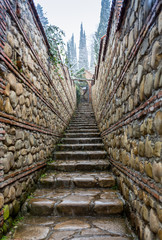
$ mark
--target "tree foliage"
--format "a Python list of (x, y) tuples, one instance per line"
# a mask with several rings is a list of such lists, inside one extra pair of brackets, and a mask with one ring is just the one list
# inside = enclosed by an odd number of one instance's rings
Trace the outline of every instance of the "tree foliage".
[(41, 22), (43, 27), (44, 27), (45, 32), (48, 40), (48, 42), (50, 46), (50, 59), (56, 67), (57, 65), (57, 64), (61, 62), (61, 58), (60, 55), (63, 56), (65, 56), (64, 47), (65, 44), (64, 43), (63, 38), (65, 35), (63, 31), (58, 27), (54, 25), (50, 25), (48, 21), (47, 17), (45, 17), (45, 15), (43, 11), (43, 7), (39, 4), (38, 3), (36, 8)]
[(50, 58), (55, 65), (56, 65), (61, 62), (61, 58), (60, 55), (63, 56), (65, 56), (64, 45), (63, 37), (65, 36), (64, 32), (58, 27), (54, 25), (47, 25), (45, 29), (46, 35), (50, 46), (50, 50), (51, 56)]
[(110, 11), (110, 0), (102, 0), (101, 4), (100, 21), (100, 22), (98, 26), (97, 30), (94, 35), (94, 48), (96, 60), (97, 62), (98, 58), (99, 50), (101, 37), (106, 34), (108, 22)]
[(44, 28), (46, 26), (49, 24), (47, 16), (46, 18), (45, 15), (43, 11), (43, 7), (39, 4), (38, 3), (36, 7), (37, 11), (37, 12), (39, 16), (41, 22)]

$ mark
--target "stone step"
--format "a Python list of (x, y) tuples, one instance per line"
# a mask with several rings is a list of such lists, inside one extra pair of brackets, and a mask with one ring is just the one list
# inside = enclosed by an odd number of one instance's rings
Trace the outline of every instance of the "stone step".
[(70, 124), (70, 126), (75, 124), (76, 125), (82, 125), (84, 126), (89, 125), (87, 126), (92, 125), (96, 125), (96, 122), (94, 121), (81, 121), (75, 122), (77, 121), (71, 121)]
[(64, 151), (71, 150), (69, 151), (75, 150), (73, 151), (78, 150), (104, 150), (104, 144), (102, 143), (95, 143), (97, 144), (93, 143), (95, 144), (62, 144), (57, 147), (58, 150), (61, 151), (66, 150)]
[(33, 199), (29, 199), (28, 204), (28, 209), (32, 215), (41, 216), (51, 216), (49, 215), (58, 216), (109, 216), (119, 214), (123, 212), (124, 203), (122, 199), (119, 198), (120, 194), (117, 190), (104, 189), (100, 188), (96, 189), (90, 189), (88, 188), (84, 189), (78, 188), (76, 189), (53, 189), (51, 192), (51, 189), (40, 189), (36, 190)]
[(101, 160), (67, 160), (61, 161), (63, 160), (58, 160), (54, 162), (48, 164), (48, 169), (50, 170), (54, 170), (67, 172), (82, 171), (101, 171), (108, 170), (110, 167), (110, 165), (107, 159)]
[(79, 129), (75, 128), (77, 129), (69, 129), (65, 132), (68, 133), (79, 133), (77, 132), (81, 133), (85, 133), (94, 132), (97, 133), (95, 132), (99, 133), (99, 130), (97, 128), (95, 129), (96, 128), (92, 129)]
[(94, 114), (93, 110), (94, 109), (85, 107), (83, 108), (78, 108), (75, 112), (75, 113), (79, 112), (77, 113), (86, 113), (84, 112), (89, 113), (90, 113)]
[(76, 112), (73, 116), (73, 118), (77, 117), (78, 118), (88, 118), (86, 117), (91, 118), (93, 119), (94, 118), (95, 120), (95, 116), (93, 112), (93, 114), (90, 112), (86, 112), (82, 111), (84, 112)]
[(87, 143), (85, 144), (92, 143), (102, 143), (102, 138), (100, 137), (96, 138), (62, 138), (61, 141), (63, 143), (68, 144), (72, 144)]
[(94, 116), (95, 115), (92, 109), (86, 110), (88, 109), (80, 109), (82, 110), (77, 111), (79, 110), (75, 111), (74, 116), (78, 114), (83, 115), (87, 115), (85, 114), (90, 115)]
[(61, 173), (51, 172), (49, 173), (48, 173), (40, 179), (40, 185), (41, 187), (52, 188), (78, 188), (109, 188), (114, 186), (115, 184), (115, 179), (113, 175), (112, 177), (112, 174), (105, 172), (96, 172), (98, 173), (92, 172), (82, 172), (76, 173), (78, 172), (70, 173)]
[(71, 128), (75, 128), (79, 127), (84, 128), (92, 128), (96, 127), (97, 129), (97, 124), (91, 124), (77, 123), (78, 124), (74, 123), (70, 123), (69, 126)]
[(74, 120), (78, 121), (82, 120), (83, 121), (87, 120), (87, 121), (91, 120), (95, 121), (95, 118), (90, 116), (83, 116), (85, 117), (81, 116), (76, 116), (71, 120), (73, 121)]
[(96, 124), (96, 120), (94, 119), (89, 118), (91, 119), (85, 119), (81, 118), (77, 119), (73, 118), (75, 119), (72, 119), (70, 123), (76, 122), (77, 123), (88, 123), (86, 124), (90, 123), (88, 124), (92, 123), (90, 124)]
[(74, 119), (69, 123), (75, 123), (86, 124), (84, 123), (88, 124), (92, 123), (90, 124), (96, 124), (96, 123), (95, 119)]
[(78, 124), (74, 126), (70, 126), (66, 129), (69, 130), (75, 130), (73, 131), (82, 129), (83, 130), (84, 128), (85, 131), (94, 129), (97, 130), (98, 130), (98, 129), (97, 125), (93, 126), (95, 125), (91, 126), (86, 126), (88, 125), (84, 126), (78, 126)]
[(91, 113), (94, 115), (93, 109), (91, 108), (79, 108), (77, 109), (76, 109), (75, 113), (78, 112), (78, 113), (82, 112), (86, 112)]
[(131, 240), (135, 239), (131, 234), (129, 227), (127, 223), (124, 218), (119, 216), (107, 217), (56, 217), (52, 216), (46, 217), (34, 216), (30, 216), (26, 215), (23, 220), (18, 226), (13, 234), (12, 239), (27, 239), (34, 240), (32, 239), (39, 240), (43, 239), (54, 240), (61, 240), (65, 239), (78, 240)]
[(75, 118), (90, 118), (95, 119), (95, 118), (94, 114), (88, 113), (77, 113), (72, 117)]
[(94, 113), (85, 111), (81, 111), (83, 112), (74, 112), (76, 113), (72, 116), (74, 117), (78, 116), (83, 117), (88, 117), (86, 116), (91, 117), (95, 118), (95, 117)]
[(58, 151), (56, 152), (55, 152), (54, 156), (56, 160), (65, 160), (63, 159), (68, 160), (68, 159), (71, 160), (83, 160), (88, 159), (86, 160), (91, 159), (105, 159), (107, 155), (107, 152), (105, 151)]
[(87, 132), (85, 133), (65, 133), (65, 137), (70, 138), (86, 138), (84, 137), (89, 138), (93, 137), (91, 138), (100, 137), (100, 133)]
[(70, 123), (73, 122), (79, 122), (77, 123), (81, 122), (83, 123), (86, 122), (92, 122), (96, 123), (96, 120), (91, 118), (73, 118)]

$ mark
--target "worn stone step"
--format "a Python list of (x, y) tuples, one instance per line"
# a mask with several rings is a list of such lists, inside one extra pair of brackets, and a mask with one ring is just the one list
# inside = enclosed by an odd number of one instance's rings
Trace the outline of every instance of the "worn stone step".
[(82, 115), (84, 114), (80, 115), (76, 114), (78, 115), (76, 115), (71, 119), (73, 120), (74, 119), (78, 120), (83, 119), (84, 120), (88, 119), (91, 120), (95, 120), (95, 117), (91, 115)]
[(84, 107), (80, 108), (77, 108), (75, 112), (85, 112), (83, 111), (87, 112), (90, 112), (94, 114), (93, 109), (92, 107)]
[(83, 128), (79, 129), (75, 128), (76, 129), (67, 129), (67, 131), (65, 132), (70, 133), (79, 133), (77, 132), (81, 133), (85, 133), (94, 132), (97, 133), (95, 132), (99, 133), (99, 130), (97, 128), (91, 129), (81, 129)]
[(123, 212), (124, 203), (122, 199), (120, 199), (120, 195), (117, 190), (103, 189), (90, 189), (88, 188), (84, 189), (78, 188), (76, 189), (53, 189), (52, 191), (49, 189), (39, 189), (35, 191), (34, 198), (28, 201), (28, 206), (29, 210), (32, 215), (43, 216), (51, 216), (49, 215), (58, 216), (109, 216), (119, 214)]
[(49, 173), (48, 173), (40, 179), (40, 185), (41, 187), (52, 188), (97, 188), (109, 188), (114, 186), (115, 184), (115, 179), (113, 175), (112, 177), (112, 174), (105, 172), (96, 172), (98, 173), (92, 172), (83, 172), (75, 173), (77, 172), (71, 173), (61, 173), (51, 172)]
[(34, 240), (32, 239), (38, 240), (42, 239), (55, 240), (71, 239), (72, 240), (131, 240), (135, 239), (131, 234), (128, 224), (124, 218), (124, 217), (115, 216), (111, 217), (56, 217), (52, 216), (46, 217), (34, 216), (30, 216), (26, 215), (23, 220), (17, 227), (12, 239), (21, 239)]
[(90, 112), (94, 114), (93, 109), (92, 107), (89, 107), (85, 106), (87, 107), (77, 108), (75, 112), (85, 112), (83, 111), (87, 112)]
[(77, 130), (84, 129), (85, 130), (90, 129), (94, 129), (98, 130), (98, 129), (97, 125), (82, 125), (77, 124), (73, 125), (69, 125), (68, 130), (72, 130), (79, 129)]
[(72, 144), (87, 143), (85, 144), (92, 143), (102, 143), (102, 138), (100, 137), (96, 138), (62, 138), (61, 141), (63, 143), (68, 144)]
[(65, 137), (70, 138), (86, 138), (84, 137), (88, 138), (86, 137), (90, 138), (93, 137), (91, 138), (100, 137), (100, 133), (87, 132), (85, 133), (65, 133)]
[(75, 124), (73, 123), (80, 124), (96, 124), (96, 121), (93, 119), (74, 119), (69, 123), (71, 124)]
[(67, 172), (82, 171), (95, 171), (108, 170), (110, 168), (110, 164), (107, 159), (103, 160), (103, 159), (101, 160), (67, 160), (61, 161), (63, 160), (58, 160), (48, 164), (48, 169), (51, 170), (63, 171)]
[(89, 130), (93, 130), (94, 129), (98, 131), (98, 129), (97, 125), (93, 126), (86, 126), (88, 125), (84, 126), (80, 126), (76, 125), (77, 126), (70, 126), (67, 128), (67, 132), (69, 130), (74, 130), (72, 131), (78, 130), (82, 130), (86, 131)]
[(83, 111), (81, 112), (75, 112), (74, 117), (78, 116), (81, 117), (87, 117), (85, 116), (91, 117), (95, 117), (94, 113), (90, 112)]
[(86, 128), (92, 128), (97, 127), (97, 124), (88, 124), (78, 123), (79, 124), (74, 123), (76, 124), (72, 123), (68, 125), (70, 126), (68, 127), (73, 128), (79, 128), (77, 127)]
[(80, 120), (91, 120), (96, 121), (94, 116), (88, 115), (76, 115), (70, 120), (73, 121), (75, 119), (79, 121)]
[(106, 158), (107, 154), (107, 152), (103, 150), (104, 151), (59, 151), (55, 152), (54, 157), (56, 158), (54, 159), (62, 160), (66, 159), (65, 160), (71, 159), (69, 160), (83, 160), (88, 159), (86, 160), (91, 159), (102, 159)]
[(75, 112), (74, 117), (77, 116), (82, 116), (80, 117), (89, 116), (95, 117), (94, 113), (89, 111), (89, 112), (83, 110), (82, 112)]
[(69, 126), (74, 125), (88, 126), (93, 125), (93, 126), (97, 126), (96, 122), (92, 122), (88, 121), (87, 122), (83, 121), (78, 122), (80, 121), (76, 122), (74, 121), (72, 122), (71, 122)]
[(75, 115), (73, 115), (73, 118), (90, 118), (95, 119), (95, 115), (91, 113), (85, 113), (87, 112), (81, 113), (77, 112), (79, 113), (75, 113)]
[(74, 120), (69, 123), (71, 124), (76, 124), (89, 125), (96, 124), (96, 121), (92, 120), (94, 121), (90, 120), (86, 120), (85, 122), (85, 120), (81, 121), (83, 120), (76, 121)]
[(58, 149), (59, 150), (61, 151), (66, 150), (64, 151), (71, 150), (69, 151), (75, 150), (73, 151), (78, 150), (104, 150), (104, 144), (102, 143), (96, 143), (92, 144), (62, 144), (57, 147)]

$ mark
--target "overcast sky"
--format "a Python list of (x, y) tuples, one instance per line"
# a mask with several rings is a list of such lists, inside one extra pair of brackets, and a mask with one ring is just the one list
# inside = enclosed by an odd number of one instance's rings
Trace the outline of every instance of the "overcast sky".
[(35, 4), (39, 3), (43, 8), (45, 13), (49, 20), (50, 24), (53, 24), (61, 28), (65, 32), (66, 36), (65, 42), (71, 38), (72, 33), (74, 33), (75, 40), (77, 44), (77, 49), (79, 46), (80, 24), (83, 22), (83, 26), (86, 32), (88, 44), (87, 44), (89, 49), (91, 40), (93, 34), (97, 28), (99, 21), (100, 18), (101, 0), (34, 0)]

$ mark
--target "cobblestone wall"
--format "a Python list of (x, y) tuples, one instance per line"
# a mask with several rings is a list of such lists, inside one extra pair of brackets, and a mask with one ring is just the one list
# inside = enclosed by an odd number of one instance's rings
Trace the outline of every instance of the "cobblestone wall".
[(57, 72), (55, 67), (49, 60), (49, 46), (41, 24), (39, 20), (32, 0), (26, 1), (20, 0), (16, 1), (12, 0), (2, 0), (0, 3), (0, 224), (5, 232), (11, 224), (11, 217), (16, 215), (21, 205), (24, 201), (34, 183), (37, 179), (39, 170), (44, 166), (61, 134), (67, 126), (75, 108), (76, 102), (75, 88), (69, 77), (67, 69), (61, 64)]
[(99, 62), (96, 74), (95, 86), (93, 88), (93, 105), (96, 117), (113, 170), (117, 177), (118, 184), (126, 202), (126, 212), (132, 225), (138, 233), (139, 239), (149, 240), (158, 239), (162, 239), (162, 200), (161, 191), (162, 175), (161, 148), (162, 144), (161, 140), (162, 134), (162, 113), (161, 109), (162, 103), (162, 59), (162, 40), (161, 36), (162, 32), (162, 20), (161, 5), (162, 1), (133, 0), (131, 1), (113, 1), (106, 37), (102, 39), (101, 44)]

